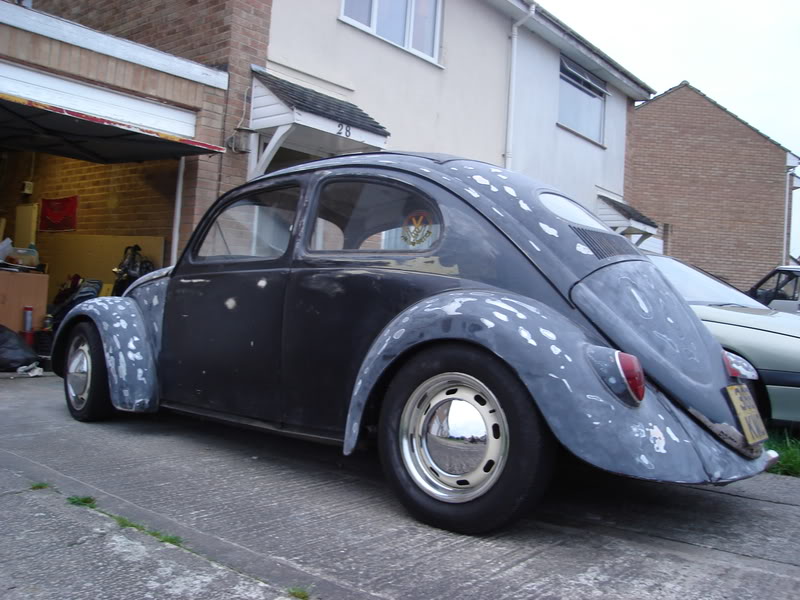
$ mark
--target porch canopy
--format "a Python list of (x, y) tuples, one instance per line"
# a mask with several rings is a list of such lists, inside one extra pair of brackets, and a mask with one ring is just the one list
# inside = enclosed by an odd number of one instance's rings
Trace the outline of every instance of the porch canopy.
[(327, 95), (276, 76), (253, 64), (253, 86), (251, 109), (251, 141), (247, 180), (265, 173), (270, 162), (279, 148), (285, 146), (321, 157), (350, 153), (378, 150), (385, 147), (389, 131), (359, 107), (352, 103)]

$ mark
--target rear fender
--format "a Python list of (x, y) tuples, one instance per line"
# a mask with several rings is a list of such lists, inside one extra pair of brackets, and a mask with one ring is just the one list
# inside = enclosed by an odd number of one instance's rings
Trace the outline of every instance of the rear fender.
[(644, 479), (692, 483), (728, 481), (756, 474), (764, 468), (767, 459), (747, 460), (728, 449), (674, 405), (655, 387), (648, 385), (645, 398), (639, 407), (634, 408), (624, 403), (605, 386), (590, 363), (587, 354), (588, 345), (608, 346), (555, 310), (530, 298), (500, 292), (458, 291), (439, 294), (409, 307), (390, 322), (368, 351), (355, 382), (346, 425), (344, 453), (351, 454), (358, 442), (365, 407), (382, 375), (421, 345), (436, 341), (462, 341), (483, 347), (503, 360), (519, 376), (556, 438), (576, 456), (596, 466), (613, 472)]
[(111, 402), (119, 410), (135, 412), (154, 412), (158, 406), (158, 384), (153, 347), (140, 308), (134, 299), (127, 297), (100, 297), (85, 301), (73, 308), (67, 315), (59, 328), (54, 341), (52, 354), (55, 373), (63, 377), (63, 368), (70, 330), (73, 325), (81, 321), (92, 321), (101, 336), (108, 374), (108, 379)]

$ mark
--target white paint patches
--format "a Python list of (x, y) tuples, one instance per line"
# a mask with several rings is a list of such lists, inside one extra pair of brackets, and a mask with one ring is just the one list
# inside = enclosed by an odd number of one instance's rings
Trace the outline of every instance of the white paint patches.
[(490, 185), (490, 184), (489, 180), (480, 175), (475, 175), (471, 177), (474, 181), (475, 181), (481, 185)]
[(572, 358), (568, 355), (565, 354), (564, 356), (567, 361), (569, 362), (573, 362)]
[(452, 178), (449, 177), (445, 175), (442, 175), (441, 178), (446, 181), (452, 181)]
[(524, 211), (531, 212), (531, 208), (530, 207), (525, 201), (520, 199), (519, 204), (520, 208), (524, 210)]
[(420, 167), (420, 171), (427, 173), (430, 173), (431, 171), (429, 169), (422, 167)]
[(108, 331), (109, 327), (109, 325), (107, 322), (103, 321), (102, 324), (104, 331)]
[(548, 373), (549, 376), (555, 379), (559, 379), (561, 378), (557, 375), (552, 373)]
[(493, 305), (513, 313), (515, 313), (516, 317), (520, 319), (527, 319), (526, 315), (520, 312), (516, 309), (509, 305), (504, 302), (492, 299), (487, 299), (485, 302), (488, 304)]
[(118, 365), (118, 374), (121, 380), (125, 380), (127, 375), (127, 366), (125, 362), (125, 358), (122, 352), (119, 352), (118, 357), (119, 360)]
[(379, 160), (378, 162), (385, 164), (396, 164), (396, 161), (386, 160)]
[(207, 283), (211, 280), (205, 279), (180, 279), (181, 284), (182, 283), (190, 283), (194, 284), (201, 283)]
[(483, 318), (481, 318), (480, 320), (488, 329), (495, 327), (495, 324), (491, 321), (487, 319)]
[(674, 442), (679, 443), (681, 443), (679, 439), (674, 433), (671, 429), (671, 428), (667, 426), (666, 431), (669, 436)]
[(475, 168), (471, 166), (465, 166), (464, 169), (467, 170), (475, 170)]
[(466, 187), (464, 190), (475, 198), (479, 198), (480, 197), (480, 193), (470, 187)]
[(143, 358), (142, 354), (138, 352), (135, 353), (131, 351), (128, 351), (127, 355), (129, 360), (133, 361), (142, 360)]
[(555, 355), (559, 355), (562, 351), (560, 348), (554, 345), (551, 345), (550, 348), (551, 352)]
[(232, 310), (236, 308), (237, 304), (237, 302), (235, 298), (231, 297), (226, 300), (224, 304), (228, 310)]
[(458, 312), (466, 302), (473, 302), (478, 301), (474, 298), (456, 298), (449, 303), (441, 307), (433, 307), (424, 309), (424, 312), (431, 312), (440, 310), (449, 315), (459, 315), (464, 313)]
[(136, 347), (135, 342), (140, 341), (140, 338), (137, 336), (133, 336), (129, 341), (127, 347), (131, 350), (136, 350)]
[(112, 338), (117, 348), (117, 349), (121, 349), (121, 344), (117, 335), (113, 335)]
[(511, 298), (503, 297), (502, 299), (507, 302), (513, 303), (523, 307), (527, 309), (535, 314), (540, 315), (541, 313), (539, 309), (529, 304)]
[(362, 379), (358, 379), (354, 388), (354, 394), (357, 394), (362, 384)]
[(526, 340), (528, 344), (535, 346), (539, 345), (533, 338), (530, 332), (526, 329), (520, 326), (518, 329), (518, 332), (522, 338)]
[(493, 314), (496, 318), (502, 321), (507, 322), (509, 321), (509, 317), (506, 315), (502, 313), (494, 311)]
[(533, 241), (529, 240), (529, 242), (534, 249), (538, 251), (542, 251), (541, 250)]
[(659, 427), (651, 424), (651, 427), (647, 431), (649, 434), (649, 440), (652, 445), (653, 443), (654, 450), (658, 453), (665, 453), (667, 452), (665, 447), (666, 441), (664, 436)]
[(403, 336), (406, 331), (405, 329), (401, 329), (394, 333), (392, 337), (396, 340), (398, 340)]
[(651, 470), (655, 468), (655, 465), (643, 454), (638, 457), (637, 457), (636, 461), (643, 465), (647, 468)]
[(152, 301), (153, 305), (153, 306), (157, 306), (159, 304), (159, 300), (158, 296), (154, 296)]
[(496, 175), (501, 179), (506, 180), (508, 179), (508, 177), (504, 175), (500, 174)]
[(458, 168), (454, 167), (450, 167), (450, 170), (454, 171), (458, 171)]
[(674, 320), (670, 317), (667, 317), (666, 319), (670, 324), (674, 324)]
[(407, 316), (403, 318), (401, 322), (404, 323), (405, 323), (409, 322), (410, 318)]
[(601, 424), (599, 423), (601, 422), (596, 421), (593, 421), (592, 424), (596, 426)]
[(552, 341), (558, 340), (557, 339), (557, 335), (552, 332), (546, 329), (542, 328), (538, 329), (542, 335), (548, 339)]
[(664, 416), (660, 414), (658, 414), (658, 416), (662, 421), (665, 420)]
[(489, 170), (493, 173), (501, 173), (502, 171), (501, 169), (495, 168), (494, 167)]
[(587, 255), (592, 255), (594, 254), (591, 249), (590, 249), (586, 246), (584, 244), (578, 243), (576, 245), (576, 250), (580, 253)]
[(490, 185), (490, 190), (493, 192), (497, 192), (499, 191), (497, 187), (493, 185)]
[(568, 381), (567, 380), (562, 378), (561, 380), (565, 385), (570, 393), (573, 391)]
[(634, 437), (638, 438), (642, 438), (646, 437), (646, 432), (644, 426), (640, 423), (631, 426), (631, 431)]
[(544, 223), (540, 222), (539, 224), (542, 230), (549, 235), (556, 237), (559, 237), (558, 232), (557, 230), (551, 227)]
[(609, 378), (609, 383), (613, 385), (614, 383), (615, 385), (617, 381), (616, 377), (612, 377), (614, 376), (610, 377)]
[(257, 282), (257, 286), (262, 289), (266, 287), (268, 283), (266, 278), (262, 278)]
[(639, 294), (636, 289), (631, 287), (629, 288), (632, 295), (633, 295), (637, 302), (641, 311), (646, 314), (650, 314), (650, 310), (643, 298)]
[(118, 321), (113, 324), (113, 327), (127, 329), (128, 325), (127, 321), (123, 319), (119, 319)]
[(498, 209), (496, 207), (492, 207), (493, 210), (500, 216), (504, 216), (502, 212)]
[(144, 376), (144, 372), (143, 369), (137, 369), (137, 380), (141, 381), (146, 383), (146, 380)]

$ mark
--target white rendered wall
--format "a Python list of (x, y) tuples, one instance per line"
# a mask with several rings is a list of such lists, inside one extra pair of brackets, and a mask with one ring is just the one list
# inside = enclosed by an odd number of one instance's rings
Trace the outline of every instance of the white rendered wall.
[(273, 0), (267, 68), (278, 76), (356, 104), (390, 131), (387, 149), (450, 153), (502, 165), (504, 149), (510, 20), (480, 0), (444, 1), (439, 66), (339, 20), (341, 0)]
[(520, 31), (518, 47), (514, 129), (512, 154), (513, 160), (512, 168), (554, 186), (596, 213), (598, 209), (598, 193), (600, 188), (620, 198), (623, 194), (625, 138), (628, 99), (621, 91), (609, 86), (610, 95), (606, 100), (604, 137), (602, 146), (564, 129), (558, 127), (560, 51), (529, 31)]

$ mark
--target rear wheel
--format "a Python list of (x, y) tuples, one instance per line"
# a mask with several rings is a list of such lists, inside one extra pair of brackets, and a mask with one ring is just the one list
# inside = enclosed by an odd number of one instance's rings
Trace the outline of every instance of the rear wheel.
[(81, 322), (72, 329), (69, 335), (64, 372), (64, 382), (67, 406), (74, 419), (81, 421), (93, 421), (108, 418), (113, 411), (110, 399), (106, 365), (100, 336), (93, 324), (86, 322)]
[(445, 344), (422, 351), (401, 367), (388, 388), (381, 414), (379, 437), (381, 458), (388, 480), (407, 509), (419, 519), (432, 525), (464, 533), (478, 533), (499, 527), (518, 517), (540, 497), (549, 482), (554, 452), (552, 437), (527, 390), (506, 364), (491, 354), (467, 345)]

